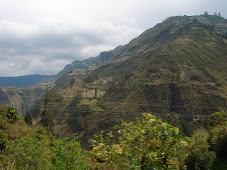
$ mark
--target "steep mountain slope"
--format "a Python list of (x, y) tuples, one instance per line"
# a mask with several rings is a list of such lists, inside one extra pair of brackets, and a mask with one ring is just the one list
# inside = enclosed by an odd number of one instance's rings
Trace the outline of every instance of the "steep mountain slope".
[(8, 97), (2, 89), (0, 87), (0, 105), (10, 105), (11, 104)]
[(175, 25), (180, 25), (188, 23), (190, 23), (195, 19), (196, 19), (200, 22), (214, 27), (217, 32), (221, 34), (225, 34), (227, 29), (227, 23), (226, 19), (223, 18), (216, 15), (209, 15), (207, 16), (201, 15), (197, 16), (190, 16), (192, 17), (186, 16), (182, 16), (171, 18), (172, 19), (167, 18), (164, 25), (163, 24), (163, 23), (159, 24), (155, 27), (147, 30), (140, 36), (131, 41), (130, 43), (124, 46), (119, 46), (114, 49), (114, 50), (103, 52), (101, 52), (98, 56), (87, 59), (81, 61), (77, 60), (68, 65), (66, 65), (64, 69), (58, 73), (57, 77), (59, 78), (72, 71), (76, 69), (82, 69), (86, 70), (88, 69), (92, 70), (97, 68), (115, 58), (117, 58), (122, 55), (125, 51), (130, 51), (136, 48), (136, 44), (141, 42), (143, 40), (154, 37), (159, 38), (157, 35), (163, 34), (165, 30), (168, 26)]
[(32, 86), (26, 87), (27, 88), (19, 87), (5, 86), (1, 86), (0, 93), (0, 101), (1, 105), (11, 106), (16, 108), (19, 115), (24, 115), (27, 109), (28, 111), (32, 106), (36, 107), (38, 100), (42, 98), (43, 95), (46, 91), (48, 86), (49, 86), (53, 83), (40, 83)]
[[(179, 115), (183, 130), (188, 134), (192, 133), (193, 129), (202, 126), (206, 126), (206, 121), (209, 115), (214, 112), (226, 109), (226, 101), (227, 91), (226, 86), (227, 64), (227, 23), (225, 19), (217, 16), (194, 16), (190, 17), (186, 16), (170, 18), (150, 29), (149, 29), (126, 45), (101, 54), (97, 57), (85, 61), (81, 61), (82, 65), (75, 66), (77, 62), (71, 65), (71, 69), (79, 68), (88, 70), (74, 70), (60, 78), (50, 90), (49, 95), (46, 94), (40, 107), (40, 115), (44, 110), (48, 110), (55, 116), (55, 125), (54, 132), (64, 136), (75, 131), (83, 141), (87, 141), (93, 134), (101, 130), (108, 131), (111, 127), (120, 122), (122, 119), (131, 121), (144, 112), (154, 113), (163, 117), (170, 116), (169, 112), (175, 112)], [(51, 96), (53, 96), (53, 101), (51, 102)], [(86, 68), (82, 68), (86, 64)]]
[(227, 41), (226, 37), (219, 34), (215, 31), (213, 26), (205, 25), (190, 17), (190, 22), (182, 22), (179, 24), (177, 23), (186, 17), (173, 17), (151, 29), (146, 31), (140, 36), (132, 41), (128, 45), (128, 50), (118, 58), (113, 60), (107, 65), (101, 67), (91, 73), (87, 80), (93, 80), (97, 81), (112, 77), (114, 84), (106, 91), (103, 101), (106, 106), (114, 110), (137, 112), (148, 112), (164, 114), (173, 111), (179, 113), (183, 117), (191, 117), (192, 122), (192, 115), (208, 115), (214, 112), (226, 109), (226, 99), (227, 93), (226, 89), (227, 57)]
[(46, 90), (48, 85), (49, 86), (54, 82), (56, 78), (55, 75), (40, 75), (36, 74), (38, 75), (31, 75), (15, 77), (0, 77), (0, 85), (2, 85), (0, 89), (0, 104), (3, 105), (15, 107), (20, 115), (21, 115), (25, 114), (26, 110), (27, 110), (33, 106), (42, 96)]

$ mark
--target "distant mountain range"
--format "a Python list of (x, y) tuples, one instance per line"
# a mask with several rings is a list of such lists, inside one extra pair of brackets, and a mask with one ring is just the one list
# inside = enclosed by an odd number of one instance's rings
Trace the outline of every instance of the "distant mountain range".
[(14, 77), (0, 77), (0, 86), (7, 86), (22, 87), (26, 87), (31, 86), (38, 83), (44, 82), (48, 82), (52, 80), (54, 80), (55, 76), (56, 75), (42, 75), (36, 74), (34, 75), (30, 75)]

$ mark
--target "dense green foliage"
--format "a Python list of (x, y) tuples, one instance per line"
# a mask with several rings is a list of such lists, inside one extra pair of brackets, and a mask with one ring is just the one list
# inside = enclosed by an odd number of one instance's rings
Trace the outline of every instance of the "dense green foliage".
[(11, 107), (7, 107), (7, 117), (10, 121), (14, 121), (18, 120), (18, 115), (16, 114), (17, 112), (15, 108)]
[(54, 152), (53, 163), (53, 169), (59, 170), (72, 169), (82, 170), (86, 168), (86, 166), (82, 153), (81, 147), (79, 142), (75, 139), (70, 140), (67, 138), (63, 139), (65, 140), (56, 140), (55, 142), (55, 146), (51, 147), (50, 149), (53, 154)]
[[(43, 128), (39, 128), (32, 129), (27, 126), (23, 119), (13, 119), (16, 110), (12, 107), (0, 106), (0, 167), (3, 169), (53, 169), (85, 169), (85, 161), (83, 160), (81, 148), (79, 142), (75, 140), (63, 140), (59, 139), (54, 142), (55, 137), (50, 133)], [(49, 121), (43, 121), (46, 126), (45, 122), (49, 125)], [(47, 118), (49, 120), (48, 115)]]
[(161, 120), (152, 115), (144, 114), (145, 119), (139, 120), (135, 123), (123, 123), (122, 127), (119, 131), (118, 139), (115, 141), (111, 132), (105, 136), (102, 133), (94, 138), (96, 139), (91, 140), (93, 146), (92, 155), (99, 167), (114, 167), (117, 169), (157, 169), (170, 169), (185, 168), (194, 170), (195, 169), (212, 169), (217, 166), (221, 168), (226, 168), (226, 163), (222, 162), (222, 159), (216, 159), (216, 157), (221, 155), (225, 160), (226, 156), (226, 112), (221, 113), (216, 113), (211, 116), (209, 120), (213, 127), (208, 131), (201, 129), (196, 130), (191, 137), (183, 137), (179, 135), (179, 129), (161, 121)]
[[(83, 151), (78, 140), (73, 138), (57, 139), (49, 132), (43, 128), (39, 128), (32, 129), (28, 127), (22, 119), (13, 120), (8, 114), (13, 115), (15, 109), (11, 107), (0, 106), (0, 144), (1, 148), (0, 157), (0, 167), (4, 169), (82, 169), (97, 168), (104, 169), (187, 169), (209, 169), (217, 167), (222, 168), (227, 167), (222, 161), (221, 157), (226, 157), (226, 112), (219, 112), (212, 115), (209, 120), (210, 124), (209, 132), (205, 130), (198, 130), (193, 133), (192, 137), (183, 137), (179, 132), (179, 128), (173, 126), (163, 121), (159, 118), (153, 115), (144, 113), (144, 118), (130, 123), (123, 122), (121, 126), (114, 126), (115, 130), (118, 130), (118, 134), (110, 132), (105, 135), (101, 133), (91, 140), (92, 148), (90, 152)], [(173, 123), (173, 119), (179, 119), (176, 117), (168, 121)], [(171, 115), (176, 116), (173, 112)]]
[(21, 119), (19, 118), (18, 120), (18, 116), (16, 113), (16, 109), (12, 107), (2, 106), (0, 106), (0, 149), (1, 151), (4, 150), (8, 141), (9, 140), (16, 139), (23, 135), (27, 134), (29, 130), (26, 125), (24, 121)]
[(208, 143), (208, 139), (209, 135), (207, 131), (203, 130), (198, 130), (194, 132), (191, 138), (187, 138), (188, 140), (189, 146), (188, 153), (189, 155), (187, 159), (186, 160), (187, 169), (193, 170), (196, 169), (196, 170), (203, 169), (211, 169), (214, 162), (216, 158), (215, 152), (214, 151), (210, 151), (210, 144)]
[(227, 112), (217, 112), (212, 115), (209, 120), (210, 130), (210, 143), (212, 147), (212, 149), (216, 152), (218, 156), (226, 156), (227, 154)]
[(8, 166), (12, 167), (9, 169), (51, 169), (52, 165), (51, 160), (51, 155), (49, 149), (50, 144), (50, 140), (44, 130), (41, 129), (27, 136), (23, 136), (20, 138), (15, 140), (11, 140), (8, 142), (6, 147), (2, 153), (2, 167), (6, 167)]
[(119, 136), (117, 141), (113, 142), (112, 143), (113, 137), (112, 133), (107, 134), (107, 137), (104, 137), (103, 134), (98, 135), (94, 140), (91, 140), (93, 147), (92, 153), (97, 162), (105, 162), (110, 167), (115, 167), (119, 169), (173, 169), (184, 168), (184, 161), (187, 156), (185, 148), (188, 144), (184, 140), (183, 138), (179, 136), (179, 129), (172, 126), (167, 123), (163, 123), (160, 119), (150, 114), (144, 114), (145, 118), (134, 123), (123, 123), (122, 127), (119, 131)]

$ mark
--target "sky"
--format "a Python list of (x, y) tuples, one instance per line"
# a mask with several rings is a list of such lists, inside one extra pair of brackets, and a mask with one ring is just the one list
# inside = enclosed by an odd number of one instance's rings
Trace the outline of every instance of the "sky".
[(223, 17), (227, 19), (227, 0), (0, 0), (0, 76), (16, 76), (34, 74), (56, 74), (64, 68), (68, 64), (76, 60), (82, 60), (91, 57), (97, 56), (100, 52), (109, 50), (121, 45), (125, 45), (132, 39), (138, 36), (147, 29), (152, 27), (161, 22), (166, 18), (171, 16), (186, 15), (199, 15), (207, 11), (211, 14), (219, 11)]

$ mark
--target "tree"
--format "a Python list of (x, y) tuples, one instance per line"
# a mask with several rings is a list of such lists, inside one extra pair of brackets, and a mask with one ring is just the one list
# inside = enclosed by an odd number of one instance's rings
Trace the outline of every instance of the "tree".
[(32, 125), (32, 118), (31, 113), (28, 109), (26, 112), (26, 114), (24, 118), (25, 122), (29, 125)]
[(198, 23), (198, 21), (195, 17), (193, 20), (193, 23)]
[(191, 170), (202, 169), (211, 169), (214, 162), (216, 158), (215, 152), (214, 151), (210, 151), (210, 145), (208, 142), (209, 135), (207, 131), (202, 129), (198, 129), (193, 133), (191, 138), (186, 138), (188, 139), (187, 142), (189, 144), (188, 148), (188, 153), (189, 155), (186, 160), (187, 169)]
[(217, 154), (217, 156), (221, 156), (221, 157), (226, 155), (227, 153), (227, 117), (227, 112), (217, 112), (213, 114), (212, 114), (209, 119), (210, 133), (210, 138), (209, 140), (211, 144), (212, 148)]
[(73, 77), (70, 82), (72, 88), (73, 84), (74, 86), (75, 80)]
[(8, 107), (7, 110), (8, 110), (7, 113), (7, 118), (11, 120), (9, 121), (14, 121), (18, 120), (18, 116), (17, 113), (16, 115), (17, 111), (16, 109), (12, 107)]
[(221, 17), (220, 11), (218, 14), (219, 17)]
[(69, 109), (75, 108), (79, 106), (78, 105), (81, 103), (79, 102), (83, 99), (83, 95), (82, 97), (81, 93), (79, 93), (75, 96), (74, 97), (68, 108)]
[(95, 97), (94, 97), (96, 100), (97, 96), (97, 88), (95, 88)]
[(55, 92), (52, 92), (48, 91), (45, 95), (44, 99), (43, 100), (44, 106), (56, 105), (56, 104), (60, 105), (58, 104), (62, 104), (62, 103), (64, 99), (65, 98), (61, 95)]
[(53, 116), (49, 110), (44, 110), (42, 114), (41, 121), (41, 122), (44, 127), (48, 127), (47, 128), (48, 131), (52, 131), (53, 129), (54, 124), (53, 121)]
[(207, 11), (205, 11), (204, 14), (205, 17), (208, 17), (209, 15)]
[(179, 114), (175, 112), (171, 112), (170, 114), (167, 114), (166, 121), (171, 125), (180, 129), (182, 129), (180, 119)]

